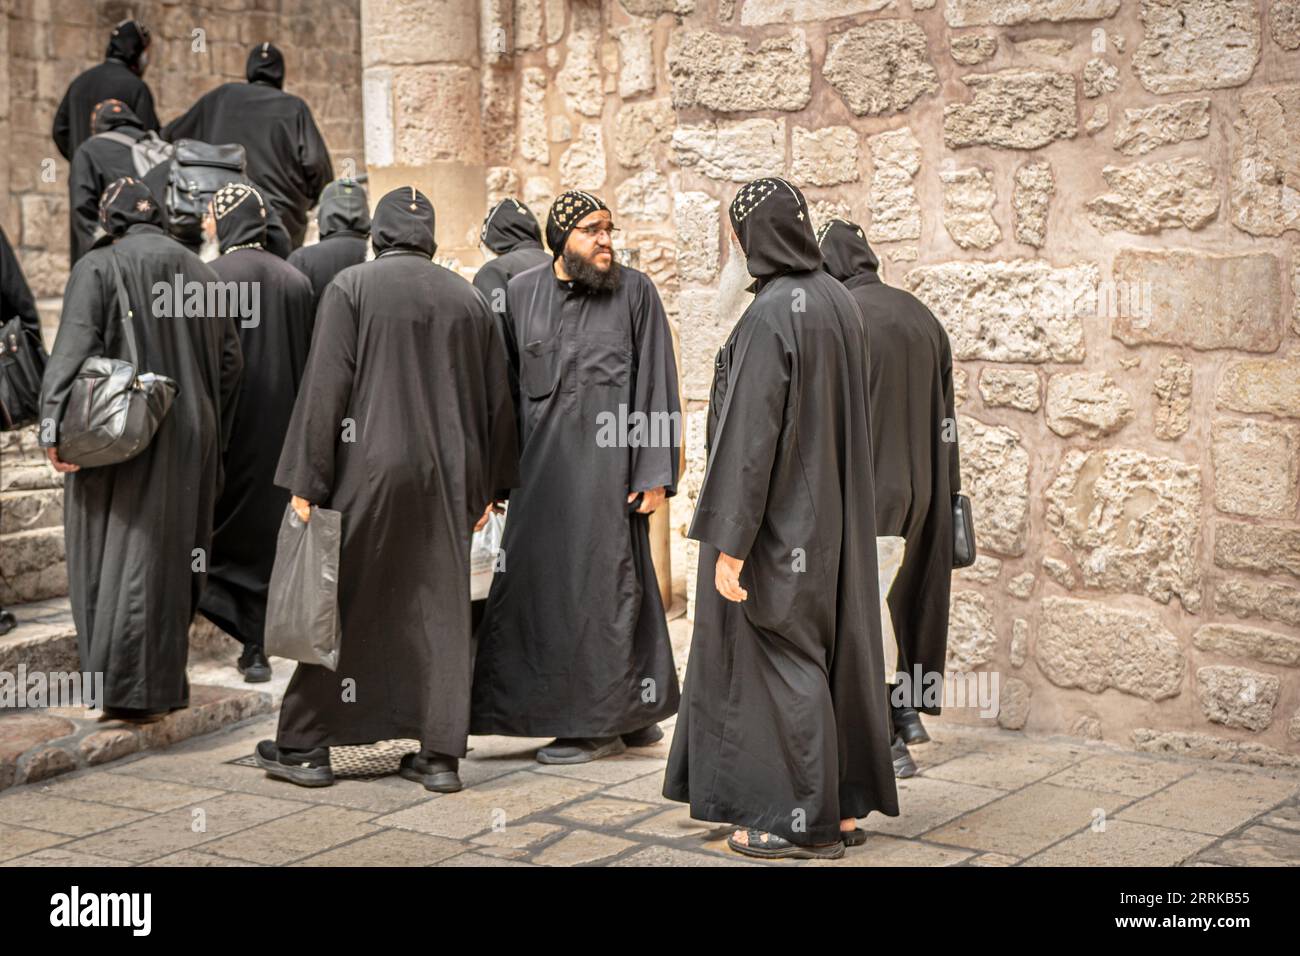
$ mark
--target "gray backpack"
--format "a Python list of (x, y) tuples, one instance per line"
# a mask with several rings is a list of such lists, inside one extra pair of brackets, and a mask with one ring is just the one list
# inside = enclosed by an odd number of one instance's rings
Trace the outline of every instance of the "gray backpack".
[(155, 167), (171, 160), (175, 147), (163, 140), (154, 131), (146, 131), (144, 136), (137, 140), (114, 129), (96, 135), (129, 147), (131, 151), (136, 177), (143, 180), (145, 174)]

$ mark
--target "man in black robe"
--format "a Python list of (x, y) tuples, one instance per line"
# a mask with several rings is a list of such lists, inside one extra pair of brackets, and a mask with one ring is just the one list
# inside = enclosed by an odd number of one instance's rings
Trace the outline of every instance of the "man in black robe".
[(92, 135), (92, 115), (97, 104), (109, 99), (118, 99), (128, 106), (146, 130), (158, 130), (159, 124), (151, 91), (142, 78), (149, 61), (150, 31), (141, 23), (128, 19), (116, 24), (109, 39), (104, 62), (78, 75), (69, 86), (55, 114), (52, 136), (63, 159), (72, 160), (81, 144)]
[(258, 744), (257, 761), (271, 776), (307, 787), (333, 783), (328, 747), (402, 738), (418, 739), (423, 749), (402, 758), (401, 774), (439, 792), (459, 791), (458, 758), (466, 753), (472, 669), (469, 594), (470, 537), (476, 522), (483, 523), (497, 492), (517, 484), (517, 434), (508, 396), (505, 353), (483, 301), (465, 279), (431, 261), (435, 248), (433, 208), (426, 197), (411, 187), (389, 192), (376, 207), (371, 234), (377, 259), (342, 271), (321, 296), (307, 371), (296, 401), (275, 481), (292, 492), (294, 509), (309, 522), (309, 503), (343, 513), (339, 576), (340, 652), (337, 670), (300, 663), (285, 693), (276, 740)]
[(929, 741), (917, 711), (938, 715), (940, 706), (923, 702), (920, 694), (935, 673), (942, 679), (946, 660), (950, 584), (953, 561), (952, 496), (960, 491), (959, 458), (955, 422), (951, 348), (945, 329), (927, 308), (909, 292), (882, 283), (878, 273), (879, 262), (859, 226), (836, 218), (825, 225), (818, 236), (826, 271), (844, 283), (861, 311), (869, 344), (876, 525), (880, 536), (902, 536), (906, 542), (902, 564), (887, 599), (898, 647), (898, 668), (905, 693), (890, 693), (897, 759), (908, 758), (906, 744)]
[(338, 273), (348, 267), (365, 261), (371, 226), (367, 195), (363, 187), (355, 179), (346, 178), (330, 182), (321, 193), (317, 214), (319, 241), (311, 246), (302, 246), (291, 253), (288, 261), (310, 280), (313, 292), (312, 305), (313, 314), (323, 291)]
[[(91, 127), (93, 134), (79, 146), (73, 157), (69, 177), (70, 239), (70, 260), (73, 265), (92, 247), (97, 233), (99, 200), (108, 184), (122, 177), (138, 178), (131, 144), (145, 138), (147, 132), (142, 122), (125, 102), (115, 99), (110, 99), (97, 104), (92, 114)], [(162, 201), (164, 196), (157, 191), (154, 197)]]
[(865, 345), (860, 316), (847, 291), (824, 272), (803, 194), (782, 179), (760, 179), (742, 187), (728, 211), (757, 293), (717, 356), (707, 432), (708, 464), (689, 534), (701, 543), (695, 621), (682, 708), (676, 725), (663, 792), (667, 798), (690, 803), (692, 818), (742, 825), (728, 842), (738, 852), (761, 857), (834, 858), (866, 838), (854, 821), (874, 811), (897, 816), (898, 804), (891, 758), (880, 627)]
[[(221, 451), (229, 437), (242, 362), (235, 320), (209, 315), (157, 316), (155, 309), (161, 287), (169, 301), (177, 275), (183, 283), (216, 281), (216, 275), (208, 266), (165, 234), (158, 202), (141, 182), (128, 178), (111, 183), (101, 200), (100, 223), (107, 235), (73, 269), (63, 299), (62, 319), (43, 381), (41, 440), (54, 467), (65, 473), (65, 537), (70, 595), (83, 671), (103, 672), (106, 715), (144, 721), (188, 705), (187, 659), (189, 626), (204, 583), (203, 565), (195, 558), (210, 551), (213, 507), (221, 480)], [(94, 356), (129, 359), (110, 256), (118, 258), (140, 347), (139, 370), (171, 377), (178, 385), (177, 395), (149, 445), (140, 454), (120, 464), (84, 469), (60, 461), (57, 449), (58, 430), (70, 389), (84, 359)]]
[(676, 712), (680, 693), (649, 543), (648, 516), (676, 491), (681, 418), (671, 334), (657, 291), (647, 275), (614, 262), (610, 210), (599, 200), (583, 192), (566, 192), (554, 201), (546, 228), (554, 261), (516, 275), (508, 284), (506, 319), (518, 361), (522, 426), (521, 487), (512, 493), (503, 541), (504, 568), (494, 575), (479, 639), (474, 678), (472, 733), (558, 738), (536, 754), (542, 763), (581, 763), (652, 743), (664, 735), (656, 724)]
[(235, 183), (216, 192), (212, 209), (222, 256), (210, 265), (220, 280), (251, 291), (256, 301), (256, 315), (240, 315), (239, 333), (244, 365), (230, 442), (224, 458), (225, 482), (215, 509), (214, 532), (206, 586), (199, 605), (200, 613), (244, 645), (237, 667), (247, 683), (268, 682), (273, 674), (263, 646), (269, 581), (275, 557), (277, 534), (290, 494), (274, 485), (274, 476), (309, 351), (314, 317), (311, 284), (301, 272), (265, 249), (267, 215), (263, 198), (250, 186)]
[[(21, 321), (21, 325), (41, 340), (40, 322), (34, 298), (24, 276), (17, 258), (2, 227), (0, 227), (0, 326), (17, 316)], [(0, 608), (0, 636), (5, 634), (17, 627), (16, 617), (9, 611)]]
[(203, 95), (189, 111), (165, 126), (162, 136), (171, 143), (185, 137), (215, 144), (238, 143), (246, 148), (246, 175), (278, 212), (289, 235), (292, 249), (302, 245), (309, 210), (325, 185), (333, 178), (332, 163), (308, 104), (295, 95), (283, 92), (284, 62), (282, 54), (273, 44), (261, 43), (250, 51), (246, 66), (247, 83), (229, 82)]

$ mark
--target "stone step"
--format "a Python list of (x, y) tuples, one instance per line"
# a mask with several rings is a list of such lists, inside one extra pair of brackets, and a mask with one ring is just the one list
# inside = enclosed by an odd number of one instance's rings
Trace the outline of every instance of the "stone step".
[(6, 464), (40, 464), (46, 461), (45, 451), (38, 445), (36, 428), (33, 426), (15, 431), (0, 432), (0, 459)]
[(51, 488), (27, 491), (10, 491), (0, 492), (0, 537), (25, 531), (44, 528), (63, 527), (63, 490)]
[(42, 600), (67, 594), (67, 571), (64, 553), (64, 536), (62, 526), (33, 529), (5, 535), (0, 550), (0, 607)]
[(15, 673), (19, 664), (25, 664), (28, 671), (73, 671), (79, 668), (79, 659), (75, 628), (73, 624), (68, 598), (62, 597), (40, 601), (13, 605), (8, 608), (15, 616), (19, 626), (0, 638), (0, 672)]
[(140, 725), (122, 721), (104, 719), (99, 711), (68, 707), (0, 711), (0, 789), (45, 780), (59, 774), (109, 762), (135, 753), (162, 749), (189, 738), (212, 732), (270, 712), (274, 705), (270, 694), (243, 688), (233, 688), (191, 683), (189, 706), (153, 723)]

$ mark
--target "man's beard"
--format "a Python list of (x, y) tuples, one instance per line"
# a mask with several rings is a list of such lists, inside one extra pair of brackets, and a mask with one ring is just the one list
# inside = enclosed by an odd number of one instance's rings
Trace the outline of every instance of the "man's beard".
[(589, 261), (566, 248), (561, 254), (565, 270), (573, 281), (593, 292), (608, 292), (616, 290), (621, 283), (621, 265), (611, 256), (610, 268), (601, 270)]
[(715, 306), (718, 319), (725, 324), (734, 325), (752, 302), (754, 296), (747, 290), (753, 281), (747, 270), (747, 258), (734, 238), (729, 245), (729, 253), (721, 274)]

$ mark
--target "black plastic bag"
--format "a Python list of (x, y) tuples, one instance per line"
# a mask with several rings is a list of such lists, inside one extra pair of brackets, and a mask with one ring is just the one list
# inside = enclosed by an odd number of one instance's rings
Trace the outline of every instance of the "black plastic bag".
[(286, 509), (277, 538), (276, 555), (270, 582), (265, 633), (266, 654), (336, 669), (338, 662), (340, 632), (338, 609), (338, 580), (342, 513), (312, 506), (310, 520), (304, 525), (290, 504)]

